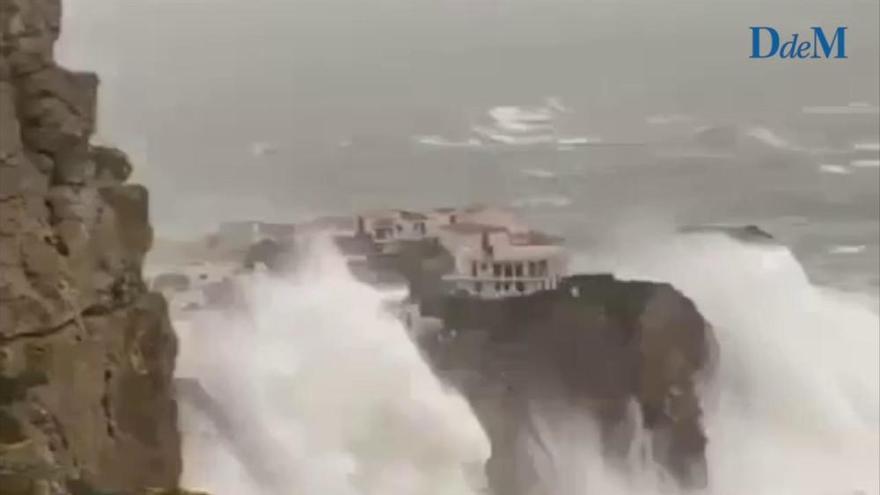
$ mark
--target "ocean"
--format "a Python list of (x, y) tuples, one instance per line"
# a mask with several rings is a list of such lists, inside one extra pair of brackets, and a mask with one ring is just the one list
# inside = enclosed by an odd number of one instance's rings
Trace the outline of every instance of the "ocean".
[[(235, 218), (292, 221), (381, 207), (419, 208), (483, 203), (511, 206), (534, 226), (565, 237), (580, 271), (613, 271), (618, 277), (668, 281), (680, 288), (717, 327), (723, 362), (707, 413), (712, 494), (838, 495), (879, 494), (878, 309), (880, 286), (880, 94), (880, 5), (875, 1), (793, 1), (643, 2), (635, 0), (553, 1), (305, 0), (138, 1), (86, 0), (70, 2), (59, 54), (68, 66), (99, 71), (103, 84), (98, 138), (130, 152), (138, 180), (150, 188), (152, 220), (159, 238), (193, 238)], [(378, 311), (383, 294), (359, 285), (322, 253), (304, 278), (280, 283), (253, 280), (251, 288), (260, 295), (256, 321), (206, 322), (239, 346), (233, 350), (183, 324), (180, 368), (215, 389), (229, 415), (250, 418), (259, 427), (247, 434), (251, 454), (273, 460), (270, 489), (252, 481), (240, 454), (195, 411), (184, 411), (182, 421), (188, 440), (185, 481), (218, 495), (265, 495), (293, 485), (304, 495), (399, 495), (472, 493), (474, 489), (452, 466), (484, 460), (486, 442), (462, 400), (439, 385), (399, 326)], [(556, 495), (669, 493), (648, 468), (627, 479), (603, 469), (587, 417), (548, 418), (546, 434), (559, 462), (545, 480)], [(495, 106), (543, 105), (549, 96), (566, 105), (556, 129), (568, 137), (597, 137), (593, 144), (530, 147), (473, 143), (473, 124)], [(797, 29), (814, 24), (849, 26), (851, 57), (845, 61), (807, 62), (749, 61), (749, 26), (757, 22)], [(779, 246), (745, 244), (720, 235), (680, 237), (678, 229), (696, 225), (755, 225), (774, 236)], [(414, 405), (396, 393), (401, 375), (413, 376), (427, 393), (425, 414), (448, 434), (439, 439), (406, 411)], [(347, 397), (339, 391), (367, 370), (370, 397)], [(252, 391), (223, 371), (230, 362), (261, 387)], [(368, 458), (385, 460), (366, 469), (359, 485), (350, 474)], [(391, 417), (397, 422), (381, 436), (360, 435)], [(368, 333), (359, 347), (345, 345), (360, 331)], [(352, 408), (352, 417), (336, 416), (339, 407)]]

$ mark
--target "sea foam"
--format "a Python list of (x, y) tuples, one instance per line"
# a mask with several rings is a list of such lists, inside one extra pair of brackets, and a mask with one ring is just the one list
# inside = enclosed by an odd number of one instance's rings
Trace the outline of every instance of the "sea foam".
[(482, 465), (488, 455), (488, 442), (465, 400), (441, 386), (422, 359), (401, 323), (385, 310), (387, 295), (353, 280), (342, 258), (324, 241), (311, 250), (303, 269), (294, 277), (283, 279), (258, 274), (240, 282), (245, 301), (243, 309), (201, 314), (179, 329), (182, 344), (178, 376), (198, 382), (213, 405), (199, 409), (185, 396), (181, 398), (185, 465), (183, 485), (220, 495), (470, 495), (478, 493)]

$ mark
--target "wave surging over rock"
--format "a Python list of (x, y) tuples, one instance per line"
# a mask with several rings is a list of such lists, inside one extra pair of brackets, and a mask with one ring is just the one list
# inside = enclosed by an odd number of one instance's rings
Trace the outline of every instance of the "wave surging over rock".
[[(658, 239), (630, 239), (610, 245), (607, 256), (584, 257), (577, 263), (583, 268), (612, 270), (619, 278), (670, 282), (694, 301), (702, 314), (713, 324), (721, 352), (716, 376), (704, 396), (706, 416), (710, 493), (717, 495), (775, 495), (880, 494), (880, 384), (878, 380), (880, 336), (876, 302), (813, 286), (798, 262), (785, 247), (742, 243), (722, 234), (690, 234)], [(639, 493), (664, 493), (653, 488)]]
[(441, 386), (422, 359), (400, 323), (383, 309), (387, 295), (355, 281), (328, 242), (313, 247), (307, 263), (295, 277), (284, 280), (257, 275), (243, 284), (246, 309), (200, 315), (186, 326), (180, 325), (182, 350), (179, 377), (189, 377), (200, 393), (193, 393), (192, 386), (182, 394), (182, 426), (185, 436), (185, 484), (220, 495), (302, 494), (307, 495), (459, 495), (478, 493), (467, 473), (480, 473), (489, 448), (487, 440), (466, 402)]

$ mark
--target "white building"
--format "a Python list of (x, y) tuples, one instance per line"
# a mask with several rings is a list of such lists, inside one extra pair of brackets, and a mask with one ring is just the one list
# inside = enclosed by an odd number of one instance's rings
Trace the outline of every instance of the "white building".
[(357, 217), (357, 233), (368, 235), (379, 248), (381, 252), (389, 253), (394, 251), (400, 241), (418, 241), (437, 236), (429, 232), (428, 226), (431, 219), (426, 214), (405, 210), (382, 210), (365, 213)]
[(480, 297), (491, 298), (507, 297), (531, 294), (539, 291), (555, 289), (567, 272), (567, 255), (560, 240), (529, 230), (512, 230), (508, 226), (463, 222), (459, 222), (442, 228), (440, 241), (454, 257), (454, 272), (443, 277), (452, 285), (454, 291)]
[(423, 213), (404, 210), (388, 210), (366, 213), (357, 217), (357, 232), (369, 237), (382, 253), (394, 253), (402, 241), (416, 241), (435, 238), (454, 257), (454, 271), (444, 277), (453, 290), (479, 297), (496, 298), (530, 294), (543, 290), (554, 290), (567, 273), (567, 254), (560, 240), (531, 230), (513, 211), (501, 208), (478, 205), (464, 208), (437, 208)]

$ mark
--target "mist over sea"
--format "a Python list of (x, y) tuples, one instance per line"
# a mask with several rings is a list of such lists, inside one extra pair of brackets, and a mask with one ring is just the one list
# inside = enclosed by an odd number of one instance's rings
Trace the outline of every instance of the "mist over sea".
[[(576, 246), (585, 246), (601, 225), (614, 225), (619, 217), (647, 217), (667, 223), (743, 222), (761, 225), (794, 249), (817, 281), (876, 288), (878, 276), (878, 185), (877, 152), (821, 154), (880, 141), (878, 114), (820, 115), (803, 113), (804, 106), (878, 103), (878, 3), (873, 1), (719, 2), (705, 5), (679, 0), (648, 5), (634, 1), (546, 2), (505, 1), (464, 2), (221, 0), (187, 2), (82, 0), (68, 6), (60, 55), (74, 66), (98, 69), (102, 79), (100, 136), (125, 148), (137, 161), (136, 178), (150, 186), (158, 236), (185, 237), (211, 229), (218, 221), (234, 218), (300, 219), (317, 214), (383, 206), (435, 206), (479, 201), (517, 206), (545, 228), (564, 234)], [(674, 153), (652, 147), (611, 147), (509, 152), (416, 147), (411, 138), (424, 134), (466, 139), (472, 122), (496, 105), (535, 105), (556, 96), (569, 108), (564, 130), (620, 143), (652, 143), (684, 140), (699, 126), (728, 125), (768, 131), (773, 139), (759, 151), (738, 148), (717, 153)], [(793, 30), (810, 25), (848, 25), (848, 61), (807, 62), (749, 61), (748, 27), (756, 22)], [(260, 145), (271, 145), (272, 154), (254, 154)], [(850, 167), (859, 158), (867, 167)], [(543, 170), (544, 180), (528, 173)]]

